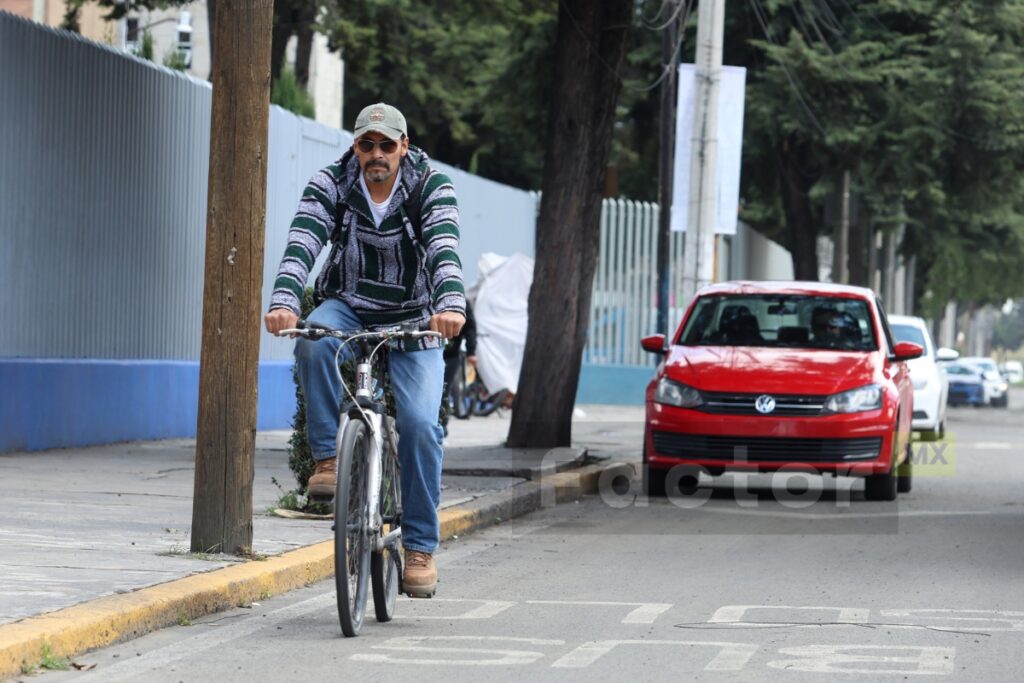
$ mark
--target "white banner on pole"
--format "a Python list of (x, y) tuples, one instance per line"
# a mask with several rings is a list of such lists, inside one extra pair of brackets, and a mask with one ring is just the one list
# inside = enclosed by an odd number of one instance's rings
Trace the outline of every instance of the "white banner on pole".
[[(715, 232), (721, 234), (736, 234), (738, 220), (740, 175), (741, 170), (746, 68), (723, 66), (721, 70), (718, 134), (717, 178), (718, 213)], [(672, 231), (686, 231), (689, 214), (690, 176), (696, 89), (696, 67), (692, 64), (682, 64), (679, 68), (671, 227)]]

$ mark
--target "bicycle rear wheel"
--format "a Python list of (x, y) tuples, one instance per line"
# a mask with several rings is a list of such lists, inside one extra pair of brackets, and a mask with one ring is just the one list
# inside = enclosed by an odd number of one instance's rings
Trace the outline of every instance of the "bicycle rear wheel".
[[(380, 622), (390, 621), (393, 617), (401, 580), (401, 543), (399, 537), (391, 546), (386, 546), (379, 552), (371, 552), (370, 571), (376, 619)], [(380, 496), (380, 508), (385, 534), (396, 528), (400, 528), (401, 520), (401, 492), (397, 454), (392, 447), (392, 440), (385, 439), (385, 452), (382, 458), (382, 476)], [(387, 417), (385, 427), (394, 435), (393, 418)]]
[(368, 587), (370, 555), (368, 495), (368, 464), (371, 453), (371, 435), (365, 423), (358, 419), (347, 422), (337, 457), (337, 487), (335, 499), (335, 573), (340, 625), (345, 637), (357, 636), (364, 619)]

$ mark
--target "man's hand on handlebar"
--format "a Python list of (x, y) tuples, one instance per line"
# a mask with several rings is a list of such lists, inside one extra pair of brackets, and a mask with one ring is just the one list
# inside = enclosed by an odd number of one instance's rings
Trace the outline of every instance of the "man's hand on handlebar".
[(278, 308), (270, 311), (265, 317), (266, 330), (278, 337), (281, 330), (295, 328), (299, 318), (295, 313), (288, 309), (282, 308)]
[(445, 311), (432, 316), (430, 320), (430, 330), (439, 332), (447, 339), (451, 339), (458, 335), (465, 323), (465, 318), (462, 314), (452, 311)]

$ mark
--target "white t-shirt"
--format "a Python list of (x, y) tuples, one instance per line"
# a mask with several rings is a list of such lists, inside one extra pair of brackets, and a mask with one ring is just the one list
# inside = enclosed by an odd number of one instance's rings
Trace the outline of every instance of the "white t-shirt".
[(361, 188), (368, 202), (370, 210), (376, 226), (379, 227), (385, 216), (388, 207), (401, 181), (401, 170), (399, 169), (396, 175), (392, 189), (389, 195), (384, 201), (379, 203), (372, 200), (372, 196), (366, 184), (363, 173), (359, 173), (359, 180)]

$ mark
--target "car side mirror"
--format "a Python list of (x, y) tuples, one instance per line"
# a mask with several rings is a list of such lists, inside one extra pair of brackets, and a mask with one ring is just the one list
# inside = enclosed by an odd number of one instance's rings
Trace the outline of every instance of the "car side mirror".
[(936, 359), (939, 361), (952, 361), (958, 359), (960, 355), (957, 350), (946, 347), (941, 347), (936, 350)]
[(910, 342), (898, 342), (895, 346), (893, 356), (894, 360), (899, 361), (905, 361), (914, 359), (922, 356), (924, 351), (923, 347), (918, 344)]
[(641, 346), (645, 351), (653, 353), (663, 353), (665, 350), (665, 335), (661, 334), (656, 334), (641, 338)]

